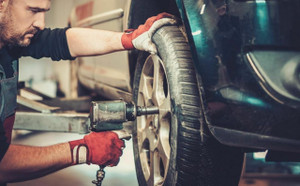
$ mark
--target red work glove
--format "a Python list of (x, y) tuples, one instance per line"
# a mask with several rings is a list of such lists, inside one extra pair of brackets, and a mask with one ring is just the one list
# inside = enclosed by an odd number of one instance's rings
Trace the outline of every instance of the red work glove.
[(122, 155), (122, 150), (125, 146), (124, 141), (119, 139), (117, 134), (113, 132), (93, 132), (83, 137), (85, 138), (79, 140), (71, 141), (69, 142), (70, 146), (73, 165), (78, 164), (84, 163), (91, 164), (89, 163), (100, 165), (110, 166), (114, 166), (118, 164), (120, 156)]
[(166, 13), (161, 13), (156, 16), (151, 17), (147, 19), (144, 25), (141, 25), (136, 29), (127, 30), (122, 36), (122, 39), (121, 39), (123, 47), (127, 50), (137, 48), (135, 49), (147, 51), (153, 54), (157, 53), (157, 50), (155, 45), (152, 41), (152, 37), (157, 30), (163, 26), (168, 25), (172, 25), (176, 24), (176, 21), (174, 16), (170, 14)]

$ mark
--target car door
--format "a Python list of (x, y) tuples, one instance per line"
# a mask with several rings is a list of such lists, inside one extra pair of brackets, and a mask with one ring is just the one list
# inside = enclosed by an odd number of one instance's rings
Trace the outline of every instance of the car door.
[[(79, 80), (81, 84), (105, 97), (113, 99), (118, 99), (125, 96), (130, 96), (129, 92), (131, 92), (128, 55), (128, 51), (122, 51), (100, 56), (90, 57), (82, 57), (77, 59), (78, 65), (79, 65), (77, 71)], [(75, 1), (75, 7), (72, 12), (70, 18), (70, 23), (72, 27), (81, 27), (114, 31), (121, 32), (127, 29), (127, 14), (131, 0), (112, 0), (108, 1), (102, 0), (85, 1), (79, 0)]]

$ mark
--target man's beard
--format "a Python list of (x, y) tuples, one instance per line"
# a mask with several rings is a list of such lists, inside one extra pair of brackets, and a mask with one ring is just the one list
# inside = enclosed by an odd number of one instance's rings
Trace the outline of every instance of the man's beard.
[(31, 41), (31, 38), (26, 38), (24, 37), (28, 34), (32, 34), (34, 35), (37, 31), (37, 29), (32, 29), (24, 33), (20, 33), (15, 30), (14, 27), (15, 25), (11, 19), (9, 9), (5, 17), (0, 24), (0, 33), (1, 31), (0, 37), (0, 41), (6, 45), (7, 46), (18, 46), (25, 47), (29, 45)]

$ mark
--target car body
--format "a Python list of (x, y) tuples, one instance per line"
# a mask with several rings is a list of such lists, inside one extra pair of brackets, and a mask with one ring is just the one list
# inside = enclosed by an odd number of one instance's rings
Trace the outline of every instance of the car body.
[[(156, 119), (161, 125), (167, 119), (170, 126), (165, 129), (159, 124), (158, 129), (169, 133), (169, 139), (158, 137), (159, 141), (168, 140), (168, 150), (163, 150), (164, 156), (158, 155), (161, 172), (157, 177), (155, 171), (147, 171), (152, 163), (143, 165), (143, 156), (153, 156), (155, 151), (146, 155), (138, 151), (147, 146), (151, 146), (157, 137), (145, 137), (147, 142), (136, 146), (135, 158), (142, 163), (136, 164), (137, 169), (143, 169), (137, 176), (145, 178), (138, 181), (142, 185), (174, 185), (178, 183), (185, 184), (191, 182), (179, 181), (185, 179), (190, 179), (198, 183), (194, 185), (206, 185), (202, 178), (193, 179), (188, 175), (194, 175), (183, 168), (185, 164), (180, 163), (168, 156), (182, 156), (176, 148), (180, 146), (181, 142), (188, 138), (192, 144), (196, 141), (201, 141), (198, 147), (206, 143), (206, 138), (215, 140), (215, 144), (229, 147), (224, 154), (233, 157), (236, 151), (243, 152), (269, 150), (268, 159), (281, 161), (288, 160), (300, 160), (293, 155), (300, 152), (300, 60), (299, 56), (300, 40), (298, 35), (300, 28), (297, 19), (300, 2), (291, 0), (165, 0), (161, 1), (155, 0), (113, 0), (108, 3), (98, 0), (93, 1), (82, 1), (75, 7), (70, 20), (71, 26), (78, 26), (117, 31), (123, 31), (129, 28), (136, 28), (148, 18), (162, 12), (168, 12), (178, 17), (178, 33), (175, 28), (167, 28), (161, 32), (161, 38), (153, 39), (159, 50), (158, 57), (142, 54), (138, 51), (128, 51), (97, 57), (77, 59), (79, 64), (78, 75), (80, 83), (85, 87), (109, 99), (123, 99), (127, 101), (134, 101), (138, 104), (160, 106), (160, 95), (170, 101), (162, 101), (162, 109), (169, 110), (167, 114), (158, 118), (152, 117), (154, 124)], [(147, 86), (142, 85), (137, 78), (148, 77), (155, 79), (155, 69), (159, 71), (161, 79), (151, 81), (153, 87), (152, 96), (146, 99)], [(177, 45), (170, 53), (165, 45), (157, 40), (163, 39), (164, 34), (169, 37), (176, 37), (180, 31), (182, 37), (166, 44)], [(172, 56), (176, 52), (174, 59), (178, 60), (178, 70), (164, 62), (169, 60)], [(180, 151), (189, 147), (193, 150), (197, 150), (197, 144), (190, 147), (187, 140)], [(133, 132), (137, 139), (134, 143), (139, 143), (139, 126)], [(152, 129), (152, 122), (148, 123), (146, 118), (145, 124), (159, 136), (160, 132)], [(194, 167), (190, 161), (189, 169), (194, 170), (201, 169), (201, 165)], [(183, 173), (172, 182), (169, 177), (180, 174), (181, 170)], [(136, 73), (142, 58), (144, 62), (140, 68), (140, 76)], [(143, 122), (143, 118), (136, 122), (137, 127)], [(220, 174), (216, 173), (216, 177), (226, 179)], [(149, 72), (146, 68), (153, 68), (154, 72)], [(165, 149), (163, 144), (156, 149)], [(181, 58), (192, 63), (181, 62)], [(156, 59), (161, 66), (155, 66)], [(218, 166), (221, 160), (214, 160)], [(167, 32), (172, 32), (174, 36), (169, 36)], [(175, 79), (182, 74), (182, 79)], [(187, 126), (188, 121), (192, 121), (191, 125)], [(185, 91), (183, 85), (189, 86)], [(196, 175), (204, 174), (197, 171)], [(201, 121), (197, 125), (195, 120)], [(178, 141), (174, 145), (172, 140)], [(185, 50), (189, 50), (186, 55)], [(192, 81), (192, 85), (187, 84)]]

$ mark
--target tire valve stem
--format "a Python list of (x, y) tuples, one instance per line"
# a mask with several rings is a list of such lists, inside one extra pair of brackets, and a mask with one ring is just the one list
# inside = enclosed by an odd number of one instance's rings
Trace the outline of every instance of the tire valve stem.
[(105, 172), (104, 170), (105, 166), (99, 166), (99, 169), (96, 174), (96, 180), (94, 180), (91, 182), (97, 186), (101, 186), (102, 184), (102, 182), (105, 176)]

